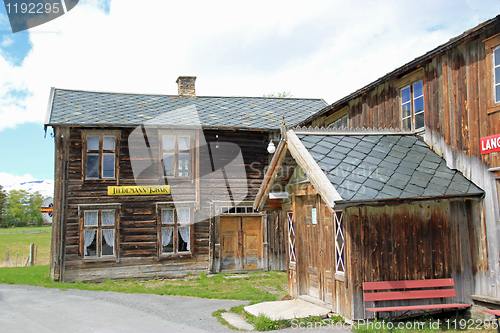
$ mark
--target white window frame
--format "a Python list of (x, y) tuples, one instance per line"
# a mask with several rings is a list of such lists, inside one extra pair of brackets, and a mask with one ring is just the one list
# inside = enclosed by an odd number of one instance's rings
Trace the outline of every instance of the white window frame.
[(496, 104), (500, 103), (500, 96), (497, 96), (496, 91), (497, 86), (500, 86), (500, 78), (498, 78), (499, 80), (498, 79), (499, 82), (497, 84), (496, 70), (498, 67), (500, 72), (500, 62), (499, 60), (499, 65), (495, 65), (496, 54), (495, 53), (497, 50), (500, 51), (500, 46), (497, 46), (497, 47), (493, 49), (492, 63), (493, 73), (493, 88), (494, 104)]
[[(186, 179), (188, 180), (193, 179), (194, 169), (194, 141), (195, 133), (192, 131), (160, 131), (160, 173), (163, 178), (167, 178)], [(189, 156), (188, 168), (189, 175), (185, 176), (183, 175), (179, 176), (179, 153), (185, 153), (188, 152)], [(164, 154), (170, 154), (174, 154), (174, 175), (166, 175), (164, 165)], [(179, 137), (189, 137), (189, 149), (180, 149), (179, 144)], [(164, 147), (164, 137), (174, 137), (174, 149), (168, 149)]]
[[(82, 210), (82, 226), (81, 231), (82, 235), (81, 242), (82, 259), (96, 259), (117, 258), (117, 241), (118, 237), (117, 232), (117, 209), (106, 207), (102, 208), (91, 208)], [(113, 230), (113, 254), (103, 255), (102, 251), (103, 241), (109, 246), (103, 233), (104, 230)], [(114, 218), (113, 225), (103, 225), (102, 218), (103, 212), (113, 212)], [(92, 213), (97, 214), (97, 225), (86, 225), (86, 216)], [(95, 231), (92, 243), (85, 247), (85, 231)], [(87, 247), (91, 245), (95, 241), (96, 245), (96, 255), (88, 255)]]
[[(415, 81), (409, 84), (404, 86), (399, 89), (400, 103), (401, 123), (401, 127), (404, 128), (404, 121), (409, 118), (411, 126), (410, 130), (418, 132), (424, 130), (425, 126), (425, 103), (424, 82), (423, 78)], [(423, 98), (423, 108), (420, 112), (415, 112), (415, 101), (419, 98)], [(414, 88), (415, 84), (422, 82), (422, 94), (418, 96), (414, 96)], [(424, 120), (424, 124), (422, 127), (416, 128), (416, 116), (422, 114), (423, 114)], [(410, 100), (403, 103), (403, 92), (406, 88), (410, 90)], [(407, 105), (408, 103), (410, 107), (410, 113), (408, 116), (404, 116), (403, 111), (403, 105)]]
[[(159, 256), (162, 257), (177, 255), (192, 254), (193, 250), (192, 248), (194, 243), (193, 240), (193, 213), (194, 215), (193, 207), (181, 205), (179, 206), (175, 205), (162, 205), (158, 207), (158, 219), (159, 223), (158, 238), (158, 242)], [(189, 241), (182, 240), (187, 244), (187, 251), (179, 251), (178, 246), (179, 238), (182, 238), (179, 229), (181, 227), (188, 227), (189, 229), (188, 236), (189, 234)], [(171, 236), (172, 252), (164, 252), (163, 245), (163, 233), (165, 232), (165, 228), (173, 228)], [(178, 217), (179, 216), (178, 211), (186, 209), (189, 210), (189, 221), (179, 222)], [(174, 220), (172, 224), (163, 220), (163, 211), (173, 211)]]
[(292, 263), (296, 264), (297, 259), (296, 254), (296, 249), (295, 245), (296, 243), (296, 239), (295, 224), (293, 218), (293, 211), (289, 211), (287, 212), (288, 232), (288, 242), (289, 258), (289, 262)]
[[(341, 274), (341, 275), (345, 274), (345, 229), (344, 216), (343, 211), (334, 211), (335, 238), (335, 270), (336, 274)], [(343, 240), (341, 246), (339, 243), (339, 236)]]

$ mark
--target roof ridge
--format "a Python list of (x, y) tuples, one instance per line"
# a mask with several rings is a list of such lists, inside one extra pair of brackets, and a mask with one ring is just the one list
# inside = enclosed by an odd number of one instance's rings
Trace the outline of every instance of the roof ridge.
[(331, 127), (315, 127), (297, 126), (291, 129), (297, 134), (305, 134), (328, 135), (415, 135), (416, 133), (412, 131), (408, 130), (404, 130), (399, 128), (364, 128), (366, 127), (358, 128), (360, 127), (352, 128), (341, 128), (339, 129)]

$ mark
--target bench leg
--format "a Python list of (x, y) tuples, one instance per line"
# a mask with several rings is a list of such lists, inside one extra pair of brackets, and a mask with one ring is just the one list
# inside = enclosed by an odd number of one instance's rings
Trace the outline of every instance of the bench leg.
[(500, 333), (500, 321), (499, 316), (494, 316), (496, 317), (497, 325), (497, 332)]
[[(392, 322), (392, 312), (389, 312), (389, 318), (391, 324)], [(393, 325), (391, 325), (390, 333), (391, 331), (392, 333), (393, 327)]]
[(459, 314), (458, 316), (459, 311), (457, 307), (456, 310), (456, 316), (457, 330), (460, 330), (459, 319)]

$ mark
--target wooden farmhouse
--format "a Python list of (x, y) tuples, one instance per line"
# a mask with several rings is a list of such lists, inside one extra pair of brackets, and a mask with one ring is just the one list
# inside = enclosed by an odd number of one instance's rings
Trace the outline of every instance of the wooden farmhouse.
[(271, 139), (278, 138), (283, 117), (289, 123), (296, 124), (325, 107), (326, 103), (320, 99), (228, 97), (200, 97), (195, 95), (195, 77), (178, 77), (179, 96), (113, 93), (52, 89), (45, 126), (52, 126), (55, 143), (55, 183), (51, 265), (51, 276), (57, 281), (101, 281), (105, 279), (184, 277), (187, 273), (285, 269), (285, 214), (278, 212), (267, 213), (254, 210), (252, 204), (271, 156), (267, 151)]
[[(276, 152), (254, 205), (255, 210), (277, 209), (288, 213), (288, 273), (290, 293), (296, 297), (303, 295), (329, 303), (335, 311), (350, 319), (370, 318), (373, 314), (364, 310), (374, 305), (363, 303), (362, 282), (442, 278), (455, 278), (458, 301), (492, 308), (500, 306), (500, 154), (500, 15), (460, 35), (321, 110), (284, 136)], [(293, 177), (286, 176), (288, 169), (293, 169)]]

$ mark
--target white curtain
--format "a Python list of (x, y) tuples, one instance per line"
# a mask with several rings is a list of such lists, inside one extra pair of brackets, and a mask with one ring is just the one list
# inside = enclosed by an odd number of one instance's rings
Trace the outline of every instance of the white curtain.
[(189, 137), (179, 137), (178, 139), (179, 145), (179, 149), (189, 149), (190, 147)]
[(113, 229), (103, 229), (102, 232), (103, 232), (103, 236), (105, 240), (106, 244), (112, 248), (114, 247), (114, 240), (115, 230)]
[(188, 208), (179, 208), (181, 209), (177, 209), (178, 219), (178, 223), (183, 224), (189, 224), (190, 222), (190, 209)]
[(166, 246), (171, 243), (173, 232), (174, 227), (163, 227), (162, 230), (162, 246)]
[(115, 215), (113, 210), (109, 210), (111, 211), (102, 211), (102, 225), (106, 225), (104, 226), (110, 225), (114, 225), (115, 223)]
[(179, 226), (178, 228), (179, 234), (180, 234), (183, 241), (187, 243), (187, 249), (189, 252), (190, 248), (190, 226)]
[(96, 231), (97, 230), (84, 230), (84, 241), (85, 255), (87, 255), (87, 247), (91, 245), (95, 237)]
[(171, 209), (163, 209), (162, 212), (162, 223), (166, 223), (173, 224), (174, 222), (174, 211)]
[(84, 225), (87, 226), (97, 226), (98, 222), (98, 212), (96, 211), (85, 211), (84, 216)]

